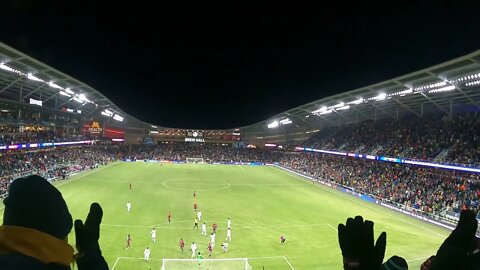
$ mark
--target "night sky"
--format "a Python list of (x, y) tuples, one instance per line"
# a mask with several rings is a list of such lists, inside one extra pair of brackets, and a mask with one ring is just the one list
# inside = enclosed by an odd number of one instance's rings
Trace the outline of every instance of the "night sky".
[(209, 1), (199, 1), (195, 7), (186, 2), (176, 7), (151, 4), (163, 1), (131, 2), (113, 1), (109, 4), (90, 4), (85, 1), (8, 1), (1, 2), (0, 17), (0, 40), (5, 43), (97, 89), (128, 113), (142, 120), (167, 127), (196, 128), (234, 128), (252, 124), (313, 100), (364, 86), (421, 69), (480, 49), (480, 18), (476, 1), (416, 1), (422, 5), (410, 5), (408, 1), (385, 1), (384, 6), (362, 4), (341, 4), (304, 5), (281, 5), (277, 2), (261, 5), (256, 2), (232, 1), (229, 6), (208, 4)]

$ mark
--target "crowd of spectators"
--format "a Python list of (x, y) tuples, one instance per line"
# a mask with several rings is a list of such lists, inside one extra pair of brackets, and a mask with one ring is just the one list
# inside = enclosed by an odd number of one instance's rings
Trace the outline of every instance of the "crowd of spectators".
[(5, 194), (9, 185), (14, 179), (32, 174), (36, 174), (51, 180), (67, 178), (70, 174), (75, 172), (94, 168), (100, 165), (105, 164), (114, 159), (110, 151), (104, 146), (91, 146), (87, 147), (65, 147), (44, 149), (37, 151), (7, 151), (0, 154), (0, 195)]
[(385, 119), (375, 121), (371, 120), (365, 121), (358, 124), (339, 127), (327, 128), (305, 142), (302, 146), (328, 150), (338, 150), (378, 155), (426, 160), (433, 160), (437, 158), (442, 162), (459, 163), (471, 165), (480, 163), (480, 112), (455, 115), (451, 116), (434, 114), (425, 116), (421, 118), (410, 116), (406, 116), (396, 121)]
[(373, 161), (361, 159), (352, 159), (343, 157), (311, 153), (285, 153), (279, 163), (307, 175), (320, 179), (331, 181), (397, 204), (401, 204), (408, 208), (417, 209), (427, 213), (440, 214), (447, 211), (459, 212), (463, 209), (469, 209), (480, 210), (480, 175), (430, 168)]

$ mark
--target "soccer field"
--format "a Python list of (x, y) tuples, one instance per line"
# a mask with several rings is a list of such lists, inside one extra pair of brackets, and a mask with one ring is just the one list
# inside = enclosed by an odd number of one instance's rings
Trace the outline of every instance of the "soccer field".
[[(409, 260), (410, 269), (419, 269), (419, 265), (429, 256), (433, 254), (450, 232), (320, 185), (314, 185), (309, 181), (275, 167), (226, 165), (183, 165), (151, 163), (116, 163), (75, 177), (65, 182), (56, 182), (66, 200), (74, 219), (85, 218), (91, 202), (96, 201), (102, 205), (104, 212), (100, 243), (104, 255), (111, 269), (119, 270), (132, 269), (161, 269), (161, 258), (191, 258), (190, 245), (193, 240), (208, 259), (207, 246), (210, 238), (201, 236), (201, 230), (193, 229), (195, 214), (193, 208), (193, 190), (196, 190), (199, 208), (210, 234), (212, 222), (218, 224), (216, 244), (212, 258), (249, 258), (249, 264), (255, 269), (342, 269), (342, 260), (337, 238), (337, 225), (348, 217), (360, 215), (375, 222), (376, 237), (382, 231), (387, 231), (387, 246), (386, 259), (395, 253)], [(232, 219), (232, 240), (226, 255), (221, 249), (221, 243), (225, 241), (227, 217)], [(151, 260), (145, 263), (142, 258), (146, 245), (151, 249)], [(152, 244), (150, 232), (154, 226), (157, 230), (157, 242)], [(127, 234), (131, 234), (133, 248), (125, 249)], [(185, 251), (181, 253), (177, 244), (182, 237), (185, 241)], [(280, 245), (279, 238), (283, 234), (286, 238), (286, 245)], [(132, 212), (127, 212), (126, 201), (132, 202)], [(168, 225), (167, 212), (172, 211), (172, 223)], [(69, 242), (74, 243), (73, 230)], [(133, 186), (132, 192), (128, 187), (131, 182)]]

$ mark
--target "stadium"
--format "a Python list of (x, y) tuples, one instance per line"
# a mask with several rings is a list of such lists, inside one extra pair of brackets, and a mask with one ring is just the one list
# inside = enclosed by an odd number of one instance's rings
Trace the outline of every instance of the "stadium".
[[(394, 255), (403, 256), (411, 269), (419, 269), (421, 264), (434, 254), (455, 227), (462, 210), (470, 209), (478, 214), (480, 206), (480, 51), (401, 76), (305, 104), (249, 126), (218, 130), (169, 128), (146, 122), (129, 115), (126, 108), (120, 108), (98, 90), (5, 44), (0, 43), (0, 197), (6, 198), (13, 180), (31, 175), (40, 175), (60, 190), (74, 219), (85, 219), (91, 202), (98, 202), (104, 210), (99, 243), (109, 269), (341, 269), (342, 254), (338, 244), (338, 225), (350, 217), (360, 215), (375, 222), (375, 237), (384, 231), (388, 234), (385, 260)], [(216, 243), (210, 258), (208, 249), (213, 224), (216, 224)], [(191, 254), (190, 245), (194, 242), (204, 257), (201, 262)], [(200, 226), (206, 224), (208, 237), (194, 224), (198, 217)], [(73, 229), (68, 237), (71, 244), (76, 243)], [(151, 258), (145, 260), (144, 251), (148, 246)], [(180, 238), (185, 241), (185, 251), (179, 248)], [(152, 229), (156, 229), (156, 242), (152, 237)]]

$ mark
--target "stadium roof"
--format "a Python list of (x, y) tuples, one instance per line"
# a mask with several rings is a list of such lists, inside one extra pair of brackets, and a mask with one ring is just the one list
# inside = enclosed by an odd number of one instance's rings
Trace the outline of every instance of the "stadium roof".
[[(270, 134), (315, 131), (324, 126), (335, 125), (361, 120), (387, 118), (397, 119), (400, 113), (409, 113), (420, 117), (423, 113), (424, 105), (433, 106), (436, 110), (449, 113), (454, 106), (470, 104), (480, 110), (480, 50), (467, 55), (415, 72), (389, 80), (314, 101), (279, 114), (274, 117), (246, 127), (241, 128), (243, 134)], [(148, 130), (162, 128), (134, 118), (123, 111), (109, 99), (94, 88), (16, 50), (0, 42), (0, 99), (24, 103), (31, 98), (42, 102), (42, 107), (58, 110), (65, 106), (72, 114), (80, 110), (83, 117), (104, 117), (118, 120), (125, 118), (122, 122), (128, 125), (140, 126)], [(339, 80), (349, 79), (340, 77)]]
[[(243, 133), (247, 132), (251, 135), (288, 133), (297, 132), (317, 131), (321, 127), (349, 123), (362, 120), (388, 118), (397, 119), (406, 112), (419, 117), (423, 115), (424, 110), (433, 110), (447, 113), (459, 105), (471, 104), (480, 112), (480, 49), (467, 55), (424, 69), (402, 76), (382, 82), (332, 96), (317, 100), (281, 113), (271, 118), (249, 126), (242, 128)], [(349, 79), (339, 76), (338, 80), (345, 80)]]
[(103, 111), (103, 117), (110, 118), (119, 122), (128, 122), (129, 125), (136, 124), (148, 124), (130, 116), (123, 111), (110, 100), (94, 88), (39, 61), (0, 42), (0, 99), (16, 102), (26, 103), (30, 103), (30, 99), (34, 99), (33, 104), (37, 101), (41, 101), (42, 107), (59, 111), (62, 107), (74, 114), (79, 114), (83, 117), (101, 116)]

